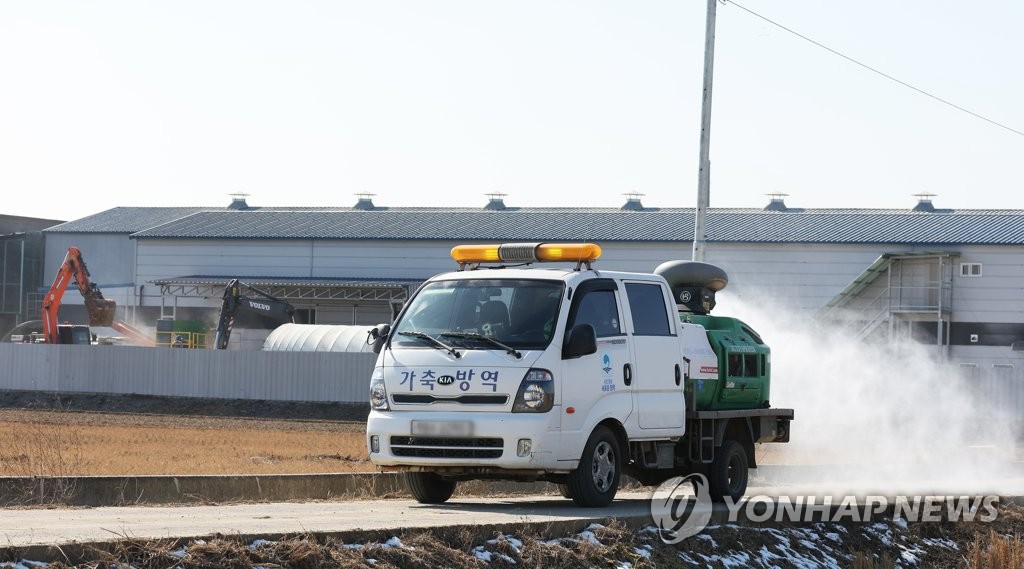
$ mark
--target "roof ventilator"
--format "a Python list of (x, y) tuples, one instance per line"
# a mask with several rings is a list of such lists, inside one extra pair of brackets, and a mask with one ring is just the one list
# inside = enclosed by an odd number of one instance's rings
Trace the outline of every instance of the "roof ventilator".
[(507, 194), (496, 192), (494, 193), (485, 194), (489, 197), (488, 203), (484, 207), (485, 210), (491, 210), (498, 211), (505, 210), (507, 206), (504, 203), (503, 199)]
[(360, 210), (374, 210), (375, 206), (372, 201), (372, 197), (376, 195), (371, 193), (358, 193), (356, 195), (358, 199), (357, 203), (353, 207), (353, 209)]
[(227, 209), (238, 210), (246, 210), (250, 208), (246, 201), (246, 197), (250, 195), (246, 193), (233, 193), (228, 195), (231, 196), (232, 200)]
[(763, 211), (773, 211), (784, 212), (788, 210), (788, 208), (784, 202), (784, 198), (789, 196), (788, 194), (782, 193), (771, 193), (766, 195), (768, 195), (770, 199), (769, 203), (763, 208)]
[(640, 199), (644, 194), (635, 192), (626, 193), (627, 199), (626, 203), (621, 208), (621, 210), (632, 211), (642, 211), (645, 209)]
[(932, 198), (936, 195), (929, 193), (921, 193), (913, 195), (917, 197), (919, 201), (912, 209), (912, 211), (919, 212), (934, 212), (935, 208), (932, 202)]

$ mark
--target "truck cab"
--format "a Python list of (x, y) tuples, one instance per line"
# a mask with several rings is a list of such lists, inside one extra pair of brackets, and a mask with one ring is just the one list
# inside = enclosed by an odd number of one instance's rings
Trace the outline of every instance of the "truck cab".
[[(371, 380), (367, 441), (372, 462), (383, 470), (403, 471), (411, 493), (423, 503), (445, 502), (460, 480), (495, 478), (527, 481), (548, 480), (562, 485), (564, 494), (583, 506), (600, 506), (612, 501), (624, 471), (647, 482), (659, 482), (697, 464), (709, 454), (697, 452), (697, 461), (689, 461), (687, 408), (711, 407), (705, 400), (729, 365), (700, 321), (680, 319), (672, 288), (662, 275), (595, 270), (593, 264), (601, 254), (597, 244), (518, 244), (456, 247), (452, 254), (462, 270), (431, 277), (413, 296), (393, 324), (377, 326), (369, 336), (379, 354)], [(733, 408), (744, 407), (753, 390), (745, 387), (737, 398), (732, 387), (710, 397), (731, 400)], [(534, 268), (509, 265), (569, 262), (569, 268)], [(747, 354), (736, 333), (727, 339), (732, 353)], [(740, 377), (728, 377), (726, 382), (748, 381), (741, 366)], [(751, 371), (768, 373), (766, 365)]]

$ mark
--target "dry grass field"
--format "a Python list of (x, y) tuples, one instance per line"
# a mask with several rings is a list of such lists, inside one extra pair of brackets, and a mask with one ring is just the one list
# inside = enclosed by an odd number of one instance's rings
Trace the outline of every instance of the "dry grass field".
[(311, 421), (279, 419), (219, 417), (17, 409), (0, 409), (0, 476), (65, 475), (180, 475), (333, 473), (375, 471), (368, 459), (364, 437), (365, 423), (321, 420)]
[[(323, 419), (305, 420), (279, 418), (90, 411), (26, 408), (0, 408), (0, 476), (183, 475), (335, 473), (348, 472), (375, 472), (365, 450), (365, 422)], [(801, 458), (783, 445), (762, 445), (758, 450), (758, 460), (763, 464), (799, 463)]]

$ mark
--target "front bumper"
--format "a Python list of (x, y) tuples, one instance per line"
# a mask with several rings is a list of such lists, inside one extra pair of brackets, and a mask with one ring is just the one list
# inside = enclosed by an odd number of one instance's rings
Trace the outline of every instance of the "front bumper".
[[(371, 461), (379, 467), (437, 467), (448, 469), (459, 467), (480, 471), (487, 469), (546, 471), (567, 469), (565, 462), (559, 465), (556, 460), (559, 432), (556, 425), (558, 414), (550, 412), (537, 414), (444, 412), (371, 411), (367, 424), (367, 442)], [(523, 440), (529, 441), (529, 451), (523, 453)], [(378, 451), (374, 453), (372, 441), (376, 436)], [(413, 426), (414, 421), (418, 424), (415, 434)], [(468, 432), (456, 432), (468, 427)]]

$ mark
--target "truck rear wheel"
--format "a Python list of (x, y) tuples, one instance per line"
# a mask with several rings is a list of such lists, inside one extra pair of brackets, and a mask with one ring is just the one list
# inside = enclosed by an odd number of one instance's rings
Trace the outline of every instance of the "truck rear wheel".
[(567, 476), (567, 488), (572, 499), (577, 505), (587, 507), (599, 507), (608, 505), (614, 499), (619, 483), (621, 471), (621, 459), (618, 440), (606, 426), (598, 426), (591, 435), (585, 447), (578, 467)]
[(745, 494), (748, 480), (749, 459), (743, 445), (732, 439), (723, 442), (722, 446), (716, 451), (715, 457), (710, 466), (708, 475), (710, 495), (714, 502), (723, 502), (726, 496), (730, 497), (734, 502)]
[(452, 495), (457, 485), (457, 481), (446, 480), (431, 472), (405, 472), (404, 477), (405, 483), (410, 492), (418, 502), (426, 504), (438, 504), (446, 502)]

